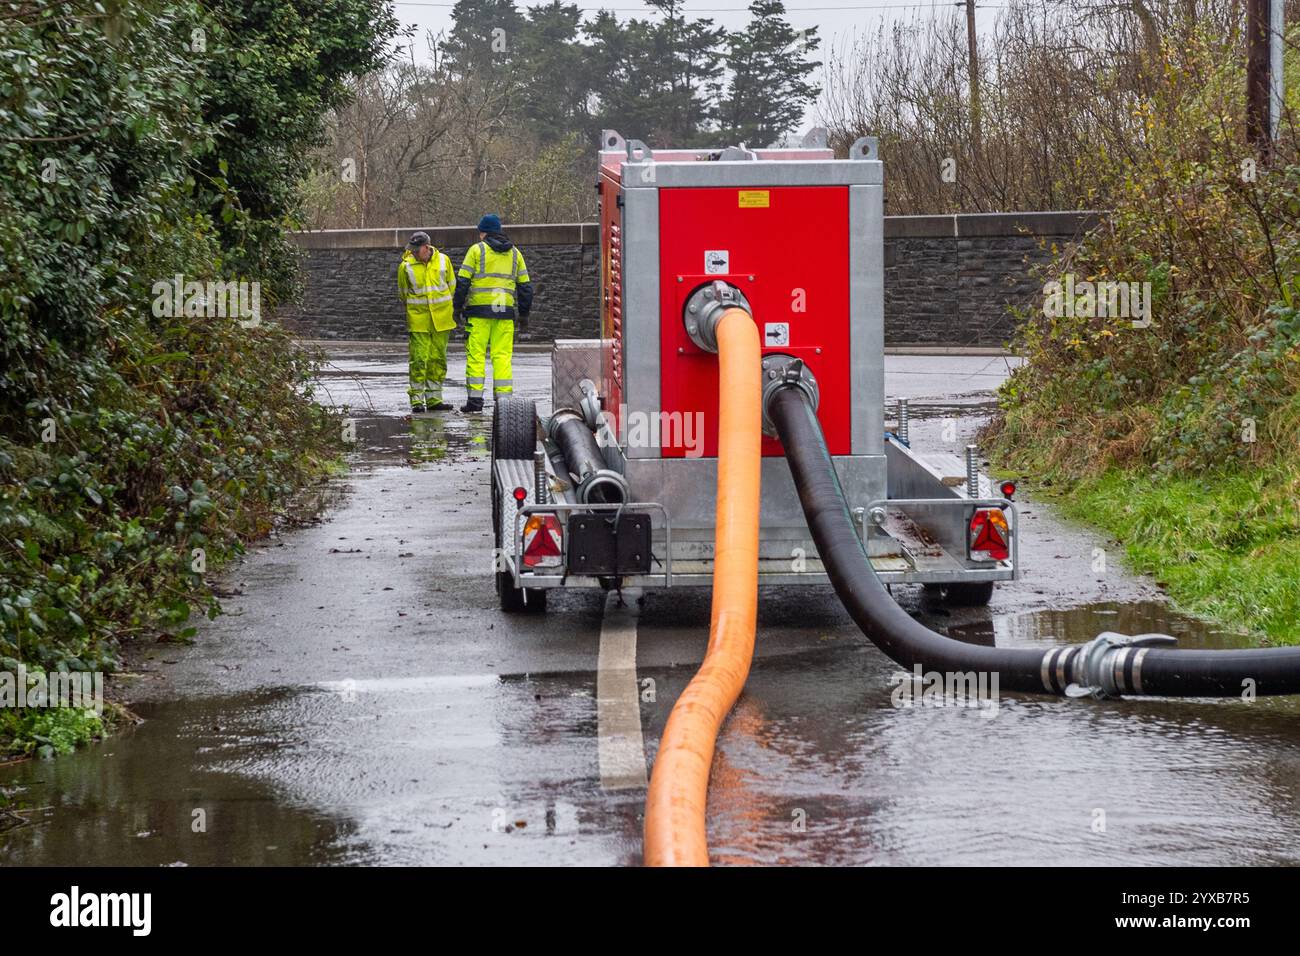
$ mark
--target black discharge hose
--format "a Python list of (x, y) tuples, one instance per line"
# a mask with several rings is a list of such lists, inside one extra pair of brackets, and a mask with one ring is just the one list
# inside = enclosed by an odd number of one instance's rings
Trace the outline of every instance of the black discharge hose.
[(1217, 697), (1300, 693), (1300, 647), (1224, 650), (1174, 650), (1149, 646), (1174, 640), (1159, 635), (1128, 636), (1105, 633), (1087, 644), (1041, 650), (972, 645), (938, 634), (913, 619), (892, 598), (873, 570), (853, 523), (815, 412), (800, 388), (785, 385), (772, 392), (766, 409), (779, 434), (819, 557), (842, 604), (866, 636), (893, 660), (910, 670), (919, 664), (925, 671), (997, 673), (1000, 688), (1024, 692), (1063, 694), (1109, 697), (1126, 694), (1164, 696)]
[(547, 427), (548, 435), (560, 451), (564, 464), (575, 484), (575, 491), (582, 504), (619, 504), (628, 501), (627, 486), (621, 476), (606, 468), (597, 439), (578, 412), (563, 408), (552, 416)]

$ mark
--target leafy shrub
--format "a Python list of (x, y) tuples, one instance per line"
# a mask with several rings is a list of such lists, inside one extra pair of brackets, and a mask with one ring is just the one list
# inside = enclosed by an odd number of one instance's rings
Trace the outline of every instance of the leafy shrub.
[[(290, 496), (338, 454), (340, 429), (332, 414), (312, 403), (311, 382), (318, 359), (272, 322), (167, 313), (153, 307), (159, 281), (256, 281), (268, 308), (294, 295), (297, 264), (285, 231), (293, 225), (310, 146), (321, 139), (321, 116), (343, 100), (346, 80), (377, 65), (396, 22), (381, 0), (68, 0), (62, 3), (0, 3), (0, 356), (0, 656), (47, 670), (112, 670), (124, 638), (191, 635), (193, 606), (218, 612), (201, 574), (268, 530)], [(69, 716), (7, 715), (6, 733), (57, 751), (98, 729)]]
[(1004, 455), (1036, 468), (1071, 475), (1097, 474), (1111, 465), (1179, 474), (1265, 465), (1295, 456), (1300, 382), (1300, 143), (1289, 111), (1273, 155), (1258, 164), (1239, 127), (1244, 108), (1243, 59), (1228, 41), (1198, 36), (1164, 52), (1160, 82), (1134, 104), (1143, 131), (1119, 150), (1101, 150), (1086, 158), (1101, 193), (1117, 197), (1112, 213), (1076, 247), (1060, 253), (1044, 278), (1150, 283), (1152, 324), (1147, 328), (1125, 316), (1024, 314), (1018, 343), (1029, 361), (1009, 379), (1002, 393), (1003, 415), (993, 432)]

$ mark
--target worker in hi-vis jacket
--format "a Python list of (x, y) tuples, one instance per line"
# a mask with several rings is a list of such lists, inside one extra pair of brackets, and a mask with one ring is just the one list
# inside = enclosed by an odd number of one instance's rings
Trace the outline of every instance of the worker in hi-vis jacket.
[(409, 341), (409, 370), (408, 395), (413, 413), (449, 410), (452, 406), (442, 401), (442, 390), (447, 368), (447, 349), (450, 332), (455, 328), (453, 267), (449, 257), (433, 246), (427, 233), (418, 231), (411, 236), (397, 271), (399, 296), (406, 307)]
[(478, 225), (480, 241), (470, 247), (457, 274), (453, 311), (467, 322), (466, 366), (467, 402), (460, 410), (467, 412), (482, 412), (485, 381), (485, 360), (487, 352), (491, 354), (494, 396), (513, 392), (512, 353), (516, 317), (525, 329), (533, 298), (533, 289), (523, 255), (502, 232), (500, 218), (490, 214), (482, 217)]

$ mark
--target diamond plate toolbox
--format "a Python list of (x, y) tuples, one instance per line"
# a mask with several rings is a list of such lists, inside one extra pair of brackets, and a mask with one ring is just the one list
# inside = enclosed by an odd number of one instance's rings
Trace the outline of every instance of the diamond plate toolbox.
[(555, 340), (552, 352), (552, 412), (563, 408), (580, 409), (582, 394), (578, 384), (584, 379), (590, 379), (600, 391), (601, 381), (601, 339)]

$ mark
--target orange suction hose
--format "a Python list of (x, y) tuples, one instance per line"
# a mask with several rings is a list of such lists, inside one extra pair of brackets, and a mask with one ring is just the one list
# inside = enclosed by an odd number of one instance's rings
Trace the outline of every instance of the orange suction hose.
[(716, 329), (720, 370), (717, 509), (710, 639), (703, 663), (672, 709), (660, 743), (647, 795), (644, 837), (644, 862), (651, 866), (708, 866), (709, 860), (705, 819), (709, 777), (717, 734), (744, 686), (753, 654), (756, 619), (761, 446), (761, 355), (757, 326), (745, 310), (731, 307), (720, 316)]

